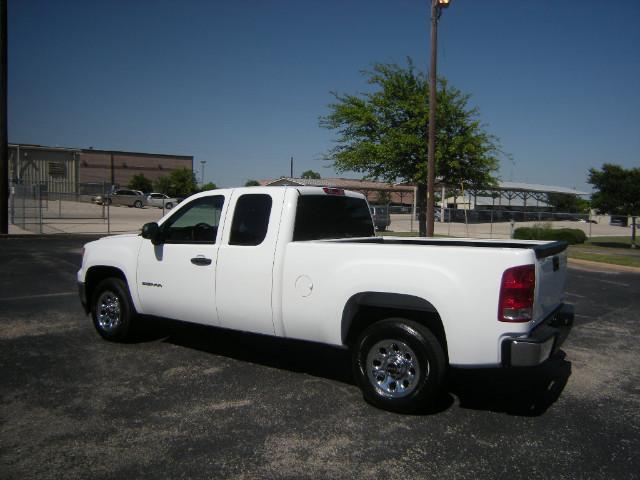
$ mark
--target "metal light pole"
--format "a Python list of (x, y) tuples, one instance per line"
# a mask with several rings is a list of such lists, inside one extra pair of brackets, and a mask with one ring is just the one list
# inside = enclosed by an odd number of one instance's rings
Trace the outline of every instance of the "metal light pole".
[(204, 177), (205, 165), (206, 161), (204, 160), (202, 160), (200, 161), (201, 165), (201, 187), (203, 187), (205, 183)]
[(428, 167), (427, 190), (427, 222), (426, 235), (431, 238), (434, 234), (435, 175), (435, 154), (436, 114), (436, 84), (437, 76), (436, 72), (437, 58), (437, 32), (438, 22), (442, 9), (449, 6), (450, 0), (432, 0), (431, 11), (431, 47), (429, 81), (429, 115), (428, 138)]

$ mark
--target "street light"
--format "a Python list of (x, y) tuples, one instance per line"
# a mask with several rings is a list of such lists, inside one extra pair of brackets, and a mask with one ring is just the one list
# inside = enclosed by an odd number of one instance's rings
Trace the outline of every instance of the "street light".
[(427, 222), (426, 235), (431, 238), (434, 234), (435, 173), (435, 137), (436, 131), (435, 127), (436, 107), (436, 89), (437, 39), (437, 33), (438, 21), (443, 8), (448, 7), (451, 0), (432, 0), (431, 13), (431, 48), (430, 67), (429, 108), (428, 155), (427, 201)]

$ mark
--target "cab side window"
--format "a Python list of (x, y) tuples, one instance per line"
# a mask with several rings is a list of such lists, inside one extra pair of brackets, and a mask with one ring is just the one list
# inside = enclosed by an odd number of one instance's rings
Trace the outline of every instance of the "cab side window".
[(231, 229), (229, 245), (257, 246), (263, 242), (267, 233), (272, 203), (271, 196), (266, 194), (245, 194), (240, 197), (236, 203), (234, 216)]
[(224, 196), (219, 195), (198, 198), (186, 205), (177, 212), (162, 226), (163, 234), (164, 243), (215, 243), (222, 209), (224, 204)]

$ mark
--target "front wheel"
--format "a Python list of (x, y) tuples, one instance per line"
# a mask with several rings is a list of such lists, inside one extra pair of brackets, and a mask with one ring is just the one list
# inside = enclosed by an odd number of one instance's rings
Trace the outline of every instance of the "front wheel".
[(134, 203), (134, 207), (137, 208), (142, 208), (143, 206), (142, 202), (140, 200), (136, 200)]
[(400, 318), (390, 318), (372, 324), (361, 334), (353, 349), (353, 367), (355, 378), (363, 393), (365, 400), (375, 406), (386, 410), (403, 413), (412, 413), (427, 409), (433, 405), (440, 395), (446, 369), (446, 360), (441, 344), (429, 329), (417, 322)]
[(170, 202), (166, 204), (165, 207), (168, 211), (169, 210), (173, 208), (173, 204)]
[(126, 341), (130, 336), (136, 313), (129, 294), (128, 288), (123, 280), (116, 278), (107, 278), (98, 284), (92, 296), (91, 313), (94, 325), (98, 333), (107, 340), (119, 342)]

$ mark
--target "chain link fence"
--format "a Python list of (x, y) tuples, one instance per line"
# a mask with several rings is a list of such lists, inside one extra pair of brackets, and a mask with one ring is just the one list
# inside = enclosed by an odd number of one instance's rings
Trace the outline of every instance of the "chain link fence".
[[(435, 234), (440, 235), (461, 237), (495, 238), (511, 238), (515, 229), (520, 227), (541, 226), (554, 229), (565, 228), (576, 228), (584, 231), (587, 236), (613, 234), (620, 235), (626, 233), (617, 226), (610, 225), (610, 217), (579, 213), (525, 210), (509, 209), (474, 209), (470, 210), (446, 208), (445, 209), (435, 208)], [(418, 232), (418, 212), (414, 215), (407, 213), (392, 213), (390, 230), (400, 232)]]
[(110, 219), (108, 206), (96, 205), (93, 200), (98, 195), (103, 195), (111, 190), (107, 183), (80, 185), (79, 193), (52, 192), (48, 190), (48, 184), (44, 183), (15, 183), (10, 186), (9, 211), (10, 222), (14, 225), (25, 231), (33, 233), (63, 233), (69, 230), (69, 225), (79, 225), (82, 229), (92, 225), (105, 227), (106, 233), (110, 233)]
[[(96, 197), (111, 193), (110, 183), (96, 183), (79, 184), (77, 193), (69, 193), (50, 191), (46, 183), (15, 183), (10, 186), (9, 217), (12, 224), (24, 231), (39, 234), (70, 233), (114, 233), (138, 231), (144, 223), (157, 220), (165, 214), (164, 209), (147, 206), (141, 209), (96, 204)], [(468, 210), (448, 208), (443, 211), (438, 208), (436, 212), (435, 234), (447, 236), (506, 239), (512, 237), (515, 229), (524, 226), (542, 225), (552, 228), (580, 228), (587, 236), (626, 235), (629, 229), (617, 219), (577, 213), (504, 209), (474, 209)], [(387, 229), (397, 232), (418, 232), (417, 216), (403, 209), (399, 214), (397, 209), (390, 208), (390, 224)]]

